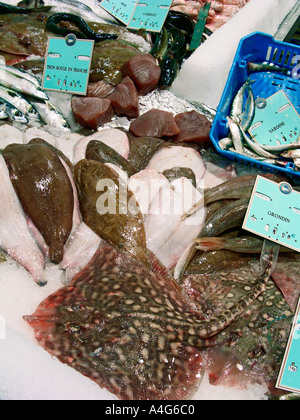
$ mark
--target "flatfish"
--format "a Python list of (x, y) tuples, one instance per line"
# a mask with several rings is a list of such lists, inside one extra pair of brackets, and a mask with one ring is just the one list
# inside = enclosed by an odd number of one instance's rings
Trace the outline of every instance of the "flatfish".
[(64, 246), (70, 235), (73, 223), (74, 198), (72, 186), (66, 170), (55, 152), (45, 145), (41, 144), (21, 145), (23, 144), (11, 144), (4, 149), (3, 155), (9, 170), (11, 179), (24, 211), (30, 218), (42, 235), (46, 243), (49, 247), (50, 261), (57, 264), (62, 261), (64, 250)]
[(149, 267), (147, 252), (145, 231), (143, 221), (143, 217), (140, 211), (139, 206), (132, 192), (128, 190), (126, 183), (122, 180), (116, 172), (104, 164), (92, 160), (84, 159), (79, 162), (75, 167), (74, 176), (79, 196), (80, 207), (83, 219), (87, 226), (91, 229), (103, 239), (120, 250), (129, 254)]

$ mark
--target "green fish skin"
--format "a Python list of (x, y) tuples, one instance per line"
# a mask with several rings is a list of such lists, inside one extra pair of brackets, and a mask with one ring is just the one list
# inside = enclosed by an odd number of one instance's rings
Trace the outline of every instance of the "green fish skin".
[[(137, 202), (132, 192), (128, 190), (127, 185), (120, 179), (118, 174), (104, 164), (91, 160), (83, 159), (75, 166), (74, 173), (74, 177), (78, 192), (80, 208), (83, 219), (87, 226), (107, 242), (121, 251), (127, 253), (139, 261), (148, 268), (149, 262), (147, 254), (146, 237), (142, 215)], [(104, 184), (99, 186), (99, 182)]]

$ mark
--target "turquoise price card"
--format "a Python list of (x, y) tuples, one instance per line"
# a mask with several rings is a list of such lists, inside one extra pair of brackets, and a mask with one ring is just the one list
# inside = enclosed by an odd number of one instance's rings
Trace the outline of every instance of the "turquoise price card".
[(86, 95), (90, 73), (91, 63), (94, 47), (94, 41), (90, 40), (78, 40), (75, 35), (71, 34), (64, 38), (49, 38), (43, 77), (43, 89), (81, 95)]
[(255, 117), (249, 132), (255, 141), (261, 145), (270, 146), (274, 146), (284, 144), (290, 144), (296, 142), (300, 134), (300, 117), (297, 111), (284, 92), (281, 90), (267, 99), (260, 98), (256, 100)]
[(243, 225), (243, 229), (298, 252), (300, 252), (300, 193), (294, 191), (292, 187), (286, 182), (278, 184), (258, 175), (249, 205), (245, 220)]
[(100, 6), (104, 9), (109, 13), (126, 25), (128, 25), (135, 9), (138, 2), (137, 0), (105, 0), (101, 2)]
[(300, 299), (299, 301), (294, 319), (293, 324), (285, 354), (277, 382), (276, 387), (280, 389), (295, 393), (300, 393)]
[(137, 4), (128, 26), (128, 29), (136, 30), (143, 29), (153, 32), (161, 32), (162, 28), (164, 24), (172, 4), (172, 0), (140, 0)]

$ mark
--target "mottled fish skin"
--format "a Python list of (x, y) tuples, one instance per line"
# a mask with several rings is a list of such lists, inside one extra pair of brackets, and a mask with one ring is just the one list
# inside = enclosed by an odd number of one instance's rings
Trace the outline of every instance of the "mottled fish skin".
[[(87, 226), (102, 238), (112, 245), (136, 258), (144, 264), (149, 267), (149, 263), (147, 255), (146, 238), (142, 214), (140, 211), (138, 203), (132, 192), (128, 190), (127, 185), (117, 173), (106, 165), (95, 161), (84, 159), (79, 162), (75, 167), (74, 172), (74, 177), (78, 192), (80, 207), (83, 219)], [(103, 181), (103, 186), (98, 184)]]
[[(280, 292), (272, 280), (268, 281), (265, 291), (248, 307), (243, 316), (234, 321), (228, 328), (215, 337), (216, 346), (208, 350), (205, 358), (207, 362), (206, 369), (212, 384), (217, 385), (235, 386), (238, 380), (239, 386), (246, 386), (253, 384), (267, 383), (271, 388), (275, 386), (287, 341), (291, 325), (293, 313), (288, 306)], [(186, 278), (185, 287), (191, 298), (196, 299), (201, 305), (203, 313), (209, 314), (227, 307), (240, 300), (243, 295), (253, 283), (254, 274), (258, 267), (255, 262), (250, 265), (246, 262), (237, 269), (226, 269), (216, 274), (194, 275)]]
[(37, 341), (52, 355), (71, 366), (122, 399), (181, 399), (190, 397), (194, 390), (199, 384), (202, 374), (201, 356), (198, 351), (207, 346), (207, 338), (214, 336), (221, 331), (245, 310), (264, 290), (270, 275), (271, 261), (267, 263), (265, 273), (249, 286), (249, 291), (238, 303), (209, 319), (202, 319), (191, 307), (182, 291), (154, 256), (149, 256), (152, 267), (150, 271), (138, 262), (117, 251), (106, 244), (99, 249), (92, 262), (67, 286), (46, 299), (33, 315), (24, 317), (34, 330)]
[(64, 246), (69, 237), (72, 227), (73, 221), (74, 199), (72, 186), (66, 170), (57, 155), (47, 146), (40, 144), (23, 145), (21, 144), (12, 144), (5, 148), (3, 152), (3, 156), (9, 169), (11, 179), (25, 213), (27, 214), (41, 233), (49, 247), (50, 261), (56, 264), (60, 263), (63, 257), (64, 250)]

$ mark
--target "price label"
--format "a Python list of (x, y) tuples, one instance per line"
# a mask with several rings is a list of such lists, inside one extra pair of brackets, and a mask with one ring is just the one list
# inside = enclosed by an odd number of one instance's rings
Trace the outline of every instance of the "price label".
[(297, 111), (284, 92), (281, 90), (267, 99), (259, 98), (256, 101), (255, 118), (249, 132), (255, 141), (260, 144), (266, 146), (273, 146), (289, 144), (296, 142), (300, 134), (300, 117)]
[(300, 193), (294, 191), (290, 184), (284, 182), (279, 184), (263, 177), (258, 176), (249, 205), (245, 220), (243, 225), (243, 229), (276, 243), (296, 251), (300, 253)]
[(277, 388), (291, 392), (296, 393), (300, 393), (300, 299), (299, 301), (294, 319), (293, 324), (285, 354), (282, 364), (280, 372), (276, 385)]
[(105, 0), (101, 2), (100, 6), (104, 9), (109, 13), (126, 25), (128, 25), (138, 2), (137, 0)]
[(94, 47), (94, 41), (90, 40), (78, 40), (74, 34), (70, 34), (65, 38), (49, 38), (43, 77), (43, 89), (81, 95), (86, 95), (90, 73), (91, 63)]
[(103, 8), (112, 15), (126, 25), (128, 29), (135, 30), (144, 29), (151, 32), (161, 32), (161, 31), (166, 19), (173, 1), (171, 0), (138, 0), (140, 1), (132, 0), (103, 0), (100, 5)]

